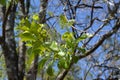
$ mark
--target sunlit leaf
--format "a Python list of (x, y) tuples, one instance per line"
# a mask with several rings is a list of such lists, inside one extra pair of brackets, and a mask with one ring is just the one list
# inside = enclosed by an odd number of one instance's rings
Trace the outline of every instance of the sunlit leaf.
[(21, 34), (20, 35), (20, 36), (23, 42), (24, 41), (34, 41), (35, 39), (33, 35), (31, 35), (33, 34), (27, 31), (26, 31)]
[(62, 29), (66, 27), (68, 23), (68, 21), (65, 15), (60, 15), (60, 19), (59, 22)]
[(65, 52), (61, 51), (57, 53), (59, 54), (57, 55), (64, 56), (65, 54)]
[(29, 28), (26, 26), (20, 26), (15, 29), (20, 30), (18, 29), (25, 31), (29, 31)]
[(89, 37), (88, 38), (93, 36), (93, 34), (87, 33), (85, 34)]
[(55, 51), (58, 51), (59, 50), (57, 42), (53, 41), (51, 45), (50, 46), (51, 49)]
[(31, 47), (32, 47), (33, 44), (29, 43), (26, 43), (26, 46)]
[(62, 39), (66, 41), (73, 41), (75, 39), (73, 35), (74, 34), (70, 32), (66, 32), (62, 35)]
[(38, 14), (34, 14), (32, 18), (37, 21), (39, 20), (39, 18)]
[(72, 19), (68, 21), (68, 26), (72, 26), (75, 22), (75, 21), (76, 20)]
[(62, 29), (65, 28), (69, 29), (67, 28), (71, 26), (74, 24), (75, 20), (74, 19), (68, 20), (66, 16), (62, 14), (61, 16), (60, 14), (60, 18), (59, 23)]

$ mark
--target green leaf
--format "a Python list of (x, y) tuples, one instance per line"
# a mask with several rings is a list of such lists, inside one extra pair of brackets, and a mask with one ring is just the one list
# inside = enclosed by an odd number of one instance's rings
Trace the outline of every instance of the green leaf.
[(87, 33), (85, 34), (89, 37), (88, 38), (93, 36), (93, 34)]
[(74, 19), (68, 20), (66, 16), (62, 14), (61, 16), (60, 14), (60, 18), (59, 23), (62, 29), (65, 28), (69, 29), (67, 28), (71, 26), (74, 24), (75, 20)]
[(26, 31), (21, 34), (20, 35), (20, 36), (23, 42), (24, 41), (35, 41), (35, 39), (33, 35), (28, 31)]
[(64, 60), (62, 59), (60, 59), (57, 65), (59, 69), (62, 69), (63, 68)]
[(48, 59), (47, 58), (43, 58), (38, 64), (39, 69), (42, 69)]
[(68, 21), (68, 26), (72, 26), (75, 22), (75, 21), (76, 20), (72, 19)]
[(54, 68), (53, 70), (52, 65), (49, 65), (47, 69), (47, 73), (49, 76), (53, 76), (54, 74)]
[(0, 4), (2, 5), (6, 5), (6, 0), (0, 0)]
[(80, 38), (83, 40), (89, 37), (85, 34), (83, 34)]
[(79, 47), (78, 50), (79, 50), (84, 54), (86, 51), (86, 49), (84, 48)]
[(39, 25), (35, 22), (33, 21), (31, 22), (30, 31), (32, 33), (37, 34), (38, 28)]
[(51, 43), (49, 42), (45, 42), (46, 47), (47, 46), (50, 46)]
[(73, 56), (72, 59), (73, 57), (73, 62), (76, 63), (77, 63), (79, 59), (78, 56)]
[(77, 43), (79, 43), (81, 41), (86, 39), (87, 38), (89, 37), (85, 34), (82, 34), (82, 35), (74, 41)]
[[(31, 48), (31, 50), (29, 49), (30, 50), (26, 52), (28, 53), (26, 65), (27, 68), (25, 69), (29, 69), (33, 61), (35, 56), (34, 55), (32, 52), (33, 52)], [(31, 52), (30, 53), (30, 51), (31, 51)]]
[(76, 43), (79, 43), (81, 41), (87, 39), (85, 38), (89, 38), (93, 36), (93, 35), (89, 33), (85, 33), (83, 34), (78, 38), (76, 39)]
[(58, 45), (57, 42), (53, 41), (51, 45), (50, 46), (51, 49), (55, 51), (59, 51)]
[(38, 14), (35, 14), (35, 16), (34, 14), (32, 18), (34, 18), (32, 19), (38, 21), (39, 19), (39, 18)]
[(68, 69), (69, 68), (69, 64), (67, 60), (63, 59), (60, 59), (58, 63), (58, 68), (59, 68), (62, 69), (60, 68)]
[(38, 48), (34, 49), (33, 48), (33, 53), (36, 54), (40, 53), (42, 51)]
[(53, 15), (54, 17), (54, 13), (50, 11), (49, 10), (48, 15), (52, 17)]
[(66, 61), (65, 60), (63, 68), (66, 69), (70, 68), (69, 67), (69, 63)]
[(27, 54), (31, 54), (33, 50), (32, 48), (28, 48), (27, 50)]
[(20, 25), (24, 25), (25, 26), (30, 27), (31, 23), (28, 19), (29, 18), (24, 18), (26, 19), (23, 19), (20, 21)]
[(70, 32), (66, 32), (62, 35), (62, 39), (66, 41), (66, 40), (69, 41), (73, 41), (75, 39), (73, 35), (74, 34)]
[(29, 31), (29, 28), (26, 26), (19, 26), (15, 29), (20, 30), (18, 29), (25, 31)]
[(26, 46), (31, 47), (33, 46), (32, 43), (26, 43)]
[(60, 15), (60, 19), (59, 22), (62, 29), (66, 27), (67, 27), (68, 21), (65, 15)]
[(59, 52), (58, 53), (59, 56), (64, 56), (65, 54), (65, 52), (61, 51)]

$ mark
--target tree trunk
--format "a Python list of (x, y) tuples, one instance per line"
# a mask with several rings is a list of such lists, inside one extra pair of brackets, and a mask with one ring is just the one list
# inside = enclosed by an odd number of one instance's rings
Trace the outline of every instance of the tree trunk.
[(8, 80), (19, 80), (18, 73), (18, 56), (16, 50), (16, 45), (14, 35), (14, 27), (15, 17), (16, 7), (17, 5), (13, 2), (11, 2), (10, 5), (6, 11), (5, 6), (4, 9), (3, 22), (2, 26), (3, 30), (2, 35), (3, 33), (2, 37), (3, 39), (3, 43), (1, 44), (3, 52), (5, 59), (6, 67), (8, 78)]

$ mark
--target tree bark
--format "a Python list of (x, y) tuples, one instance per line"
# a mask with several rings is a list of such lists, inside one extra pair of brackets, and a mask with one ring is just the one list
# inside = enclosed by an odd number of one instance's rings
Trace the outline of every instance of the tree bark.
[[(19, 74), (20, 78), (18, 79), (23, 80), (24, 79), (25, 73), (25, 63), (26, 59), (25, 61), (26, 55), (26, 49), (25, 42), (22, 42), (20, 39), (19, 42), (19, 47), (18, 56), (19, 54), (18, 63)], [(22, 18), (24, 18), (28, 17), (29, 10), (30, 4), (30, 0), (27, 0), (25, 3), (25, 0), (19, 0), (20, 4), (20, 8), (22, 12), (23, 16), (22, 14)], [(26, 2), (26, 6), (25, 4)]]
[(16, 50), (16, 45), (14, 35), (14, 29), (15, 15), (17, 5), (13, 2), (11, 1), (10, 5), (7, 10), (6, 10), (5, 6), (3, 10), (4, 10), (3, 13), (4, 13), (3, 17), (3, 21), (2, 28), (3, 28), (2, 32), (3, 36), (2, 34), (3, 43), (1, 44), (3, 53), (5, 58), (6, 67), (8, 78), (8, 80), (19, 80), (18, 71), (18, 56)]

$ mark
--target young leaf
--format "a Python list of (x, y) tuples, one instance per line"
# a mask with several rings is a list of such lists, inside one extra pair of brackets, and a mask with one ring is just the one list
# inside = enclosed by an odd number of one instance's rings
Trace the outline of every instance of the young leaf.
[(60, 15), (60, 19), (59, 22), (62, 29), (66, 27), (67, 27), (68, 21), (65, 15)]
[(68, 21), (68, 26), (72, 26), (75, 22), (75, 21), (76, 20), (72, 19)]
[(85, 38), (89, 38), (93, 36), (93, 35), (89, 33), (85, 33), (83, 34), (78, 38), (76, 39), (76, 43), (79, 43), (81, 41), (87, 39)]
[(62, 29), (65, 28), (67, 28), (73, 25), (75, 21), (74, 19), (68, 20), (65, 15), (60, 15), (60, 19), (59, 22)]
[(57, 45), (57, 41), (56, 43), (54, 40), (50, 46), (51, 49), (55, 51), (58, 51), (59, 49)]
[(73, 33), (69, 32), (65, 32), (62, 36), (62, 40), (64, 40), (68, 42), (70, 42), (74, 40), (75, 39), (73, 35)]
[(21, 34), (20, 35), (20, 36), (23, 42), (24, 41), (34, 41), (35, 39), (33, 35), (28, 31), (26, 31)]
[(34, 18), (32, 19), (38, 21), (39, 19), (39, 18), (38, 14), (35, 14), (35, 16), (34, 14), (32, 18)]
[(29, 28), (26, 26), (19, 26), (15, 29), (25, 31), (29, 31)]
[(59, 56), (64, 56), (65, 54), (65, 52), (61, 51), (59, 52), (58, 53)]

